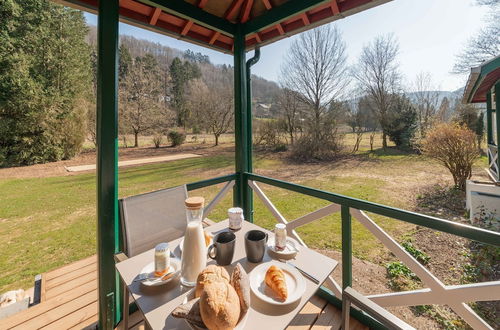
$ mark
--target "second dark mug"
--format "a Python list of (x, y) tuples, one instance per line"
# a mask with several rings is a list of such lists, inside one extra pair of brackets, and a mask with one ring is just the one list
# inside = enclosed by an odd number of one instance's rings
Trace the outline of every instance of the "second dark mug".
[(250, 230), (245, 235), (245, 249), (248, 261), (253, 263), (257, 263), (262, 261), (265, 252), (267, 240), (268, 240), (268, 234), (260, 230)]
[(230, 232), (223, 232), (216, 235), (213, 240), (213, 244), (208, 248), (208, 256), (212, 259), (216, 260), (216, 264), (223, 266), (231, 264), (234, 254), (236, 237), (234, 233)]

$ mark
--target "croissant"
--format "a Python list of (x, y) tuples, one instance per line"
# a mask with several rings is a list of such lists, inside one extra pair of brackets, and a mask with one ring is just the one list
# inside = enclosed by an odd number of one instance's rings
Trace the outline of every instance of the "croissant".
[(274, 265), (273, 265), (266, 271), (265, 281), (266, 285), (270, 287), (279, 297), (280, 299), (284, 301), (287, 299), (288, 293), (286, 283), (285, 276), (282, 270)]

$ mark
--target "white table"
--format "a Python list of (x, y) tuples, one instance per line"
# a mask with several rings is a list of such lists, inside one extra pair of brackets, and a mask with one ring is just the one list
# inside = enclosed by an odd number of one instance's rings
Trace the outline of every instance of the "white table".
[[(139, 282), (133, 282), (143, 267), (154, 260), (154, 251), (153, 249), (116, 264), (116, 267), (122, 279), (128, 287), (147, 324), (153, 329), (190, 329), (185, 320), (175, 318), (170, 314), (176, 307), (182, 303), (185, 297), (192, 288), (182, 287), (178, 279), (163, 286), (153, 287), (145, 287)], [(320, 286), (327, 278), (337, 265), (337, 261), (316, 252), (302, 246), (293, 263), (298, 267), (313, 275), (319, 280), (321, 284), (315, 284), (306, 278), (306, 291), (300, 300), (293, 304), (285, 306), (274, 306), (262, 301), (252, 293), (250, 307), (245, 329), (279, 329), (286, 328), (307, 302), (316, 292)], [(248, 230), (257, 229), (267, 231), (258, 226), (245, 221), (241, 230), (235, 232), (236, 236), (236, 246), (232, 265), (226, 267), (229, 273), (236, 263), (240, 263), (249, 274), (258, 264), (247, 262), (244, 245), (244, 235)], [(214, 233), (226, 230), (229, 222), (225, 220), (208, 227), (204, 230)], [(178, 246), (181, 240), (180, 238), (169, 243), (174, 254), (181, 255)], [(262, 262), (266, 262), (273, 259), (266, 253)], [(210, 258), (210, 263), (215, 263)], [(268, 235), (274, 235), (270, 231)]]

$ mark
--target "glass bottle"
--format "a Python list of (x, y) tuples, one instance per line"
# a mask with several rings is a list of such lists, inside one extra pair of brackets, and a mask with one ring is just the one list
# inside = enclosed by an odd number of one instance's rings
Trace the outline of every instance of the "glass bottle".
[(181, 281), (182, 285), (191, 287), (196, 285), (196, 280), (198, 275), (206, 266), (207, 258), (207, 254), (204, 234), (202, 224), (204, 201), (204, 197), (189, 197), (185, 202), (187, 221), (187, 226), (184, 239), (181, 262)]

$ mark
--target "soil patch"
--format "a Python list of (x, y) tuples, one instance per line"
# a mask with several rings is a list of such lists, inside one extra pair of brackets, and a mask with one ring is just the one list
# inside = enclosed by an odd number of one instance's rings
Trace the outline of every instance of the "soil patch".
[[(387, 285), (388, 280), (385, 268), (379, 265), (374, 264), (370, 262), (353, 257), (352, 261), (353, 273), (353, 288), (365, 295), (387, 293), (393, 292)], [(392, 307), (387, 309), (396, 316), (418, 329), (440, 329), (439, 324), (427, 316), (421, 315), (417, 315), (408, 307)], [(340, 252), (328, 250), (318, 250), (316, 251), (339, 261), (339, 265), (333, 273), (334, 280), (341, 285), (342, 282), (342, 266), (341, 261), (342, 257)]]

